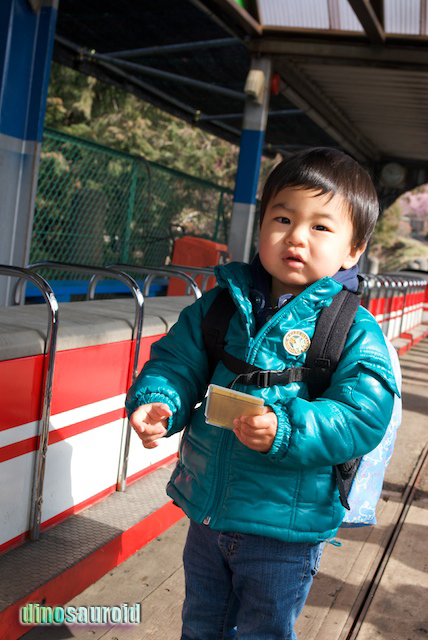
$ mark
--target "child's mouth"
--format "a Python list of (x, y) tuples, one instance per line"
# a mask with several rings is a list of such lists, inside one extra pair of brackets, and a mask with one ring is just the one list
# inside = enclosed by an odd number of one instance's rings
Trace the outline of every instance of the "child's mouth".
[(300, 266), (304, 264), (302, 259), (296, 256), (289, 256), (284, 259), (284, 261), (288, 264), (294, 266)]

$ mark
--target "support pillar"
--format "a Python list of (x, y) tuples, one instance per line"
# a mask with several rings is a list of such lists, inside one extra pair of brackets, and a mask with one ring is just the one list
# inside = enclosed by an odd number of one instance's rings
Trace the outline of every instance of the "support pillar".
[[(42, 135), (58, 5), (58, 0), (1, 0), (0, 5), (0, 192), (1, 196), (0, 215), (0, 263), (22, 267), (28, 263), (29, 256)], [(11, 280), (3, 277), (0, 281), (0, 305), (11, 304)]]
[(251, 65), (251, 70), (259, 70), (263, 72), (265, 77), (263, 95), (260, 105), (248, 94), (245, 103), (243, 124), (233, 204), (231, 226), (229, 234), (229, 249), (233, 260), (249, 262), (252, 234), (254, 223), (257, 190), (265, 131), (266, 127), (270, 94), (271, 60), (267, 57), (254, 58)]

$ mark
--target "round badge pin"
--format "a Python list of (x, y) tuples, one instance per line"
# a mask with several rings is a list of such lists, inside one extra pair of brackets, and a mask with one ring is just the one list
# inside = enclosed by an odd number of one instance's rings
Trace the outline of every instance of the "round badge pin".
[(284, 336), (283, 340), (283, 344), (286, 351), (292, 355), (298, 356), (302, 353), (306, 352), (309, 348), (311, 342), (309, 337), (303, 330), (289, 330)]

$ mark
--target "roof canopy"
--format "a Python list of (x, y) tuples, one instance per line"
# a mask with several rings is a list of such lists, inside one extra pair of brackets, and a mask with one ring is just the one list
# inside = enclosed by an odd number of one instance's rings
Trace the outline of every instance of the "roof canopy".
[(244, 86), (252, 54), (272, 55), (274, 72), (279, 75), (279, 94), (272, 95), (265, 141), (267, 149), (286, 152), (307, 145), (332, 145), (342, 147), (369, 164), (394, 160), (421, 166), (428, 158), (428, 93), (427, 0), (216, 0), (90, 0), (60, 0), (54, 59), (130, 90), (163, 109), (238, 144), (244, 101)]

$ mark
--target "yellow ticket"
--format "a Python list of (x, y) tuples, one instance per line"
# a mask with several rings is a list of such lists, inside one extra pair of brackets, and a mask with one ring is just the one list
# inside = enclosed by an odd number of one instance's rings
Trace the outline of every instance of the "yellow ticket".
[(205, 415), (207, 423), (220, 427), (234, 429), (233, 420), (242, 416), (253, 416), (263, 414), (265, 411), (263, 398), (258, 397), (216, 385), (210, 384), (208, 390), (208, 395), (205, 410)]

